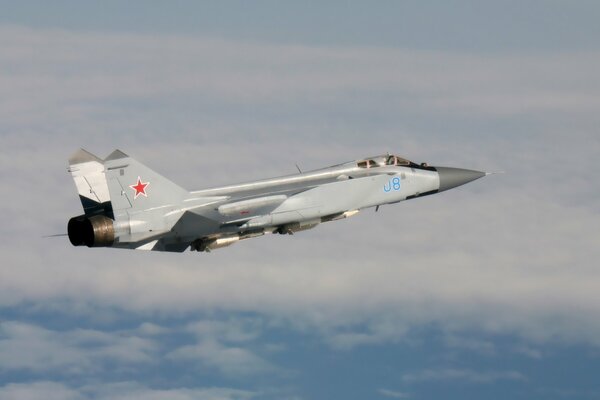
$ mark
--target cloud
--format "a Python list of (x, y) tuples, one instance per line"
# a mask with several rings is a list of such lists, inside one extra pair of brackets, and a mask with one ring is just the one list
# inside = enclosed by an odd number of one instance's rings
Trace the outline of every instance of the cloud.
[[(262, 340), (260, 344), (253, 343), (262, 334), (261, 319), (242, 318), (220, 320), (207, 319), (181, 326), (172, 325), (169, 329), (147, 322), (132, 330), (117, 330), (113, 329), (97, 330), (86, 329), (52, 330), (36, 325), (14, 321), (0, 322), (0, 370), (27, 372), (34, 375), (83, 376), (94, 373), (101, 376), (115, 370), (110, 365), (118, 364), (122, 372), (132, 373), (143, 365), (146, 369), (166, 362), (176, 366), (184, 364), (189, 368), (202, 366), (227, 377), (240, 378), (268, 373), (272, 374), (284, 371), (258, 354), (260, 352), (271, 353), (268, 341)], [(178, 337), (176, 341), (165, 340), (168, 335)]]
[[(593, 78), (600, 62), (598, 52), (485, 55), (367, 47), (316, 47), (237, 42), (204, 37), (159, 35), (76, 33), (59, 30), (40, 31), (17, 27), (1, 27), (0, 44), (4, 50), (0, 59), (10, 72), (0, 77), (0, 86), (6, 94), (0, 97), (0, 114), (4, 126), (13, 129), (32, 127), (74, 132), (94, 119), (97, 125), (88, 125), (85, 136), (117, 131), (135, 131), (145, 129), (154, 136), (173, 128), (205, 134), (218, 130), (230, 131), (247, 122), (247, 109), (270, 108), (278, 113), (254, 114), (261, 120), (265, 120), (288, 133), (295, 128), (281, 124), (282, 115), (307, 127), (307, 116), (322, 116), (322, 109), (363, 116), (361, 126), (368, 115), (389, 119), (390, 112), (476, 119), (549, 114), (553, 120), (557, 115), (587, 115), (598, 107), (598, 86)], [(255, 122), (244, 127), (249, 136), (237, 133), (246, 143), (262, 136)], [(225, 118), (233, 106), (240, 113), (225, 124), (209, 115)]]
[(378, 391), (376, 392), (385, 397), (396, 398), (411, 398), (410, 394), (402, 392), (385, 389), (382, 388), (377, 390)]
[(137, 331), (141, 334), (145, 336), (151, 336), (168, 334), (171, 330), (168, 328), (163, 327), (153, 323), (148, 322), (144, 322), (138, 327)]
[(240, 344), (251, 342), (258, 338), (262, 332), (261, 320), (250, 318), (234, 318), (227, 320), (204, 320), (189, 324), (185, 330), (196, 336), (197, 340), (196, 344), (180, 346), (166, 354), (167, 359), (186, 362), (199, 363), (206, 367), (215, 369), (226, 376), (239, 377), (268, 373), (282, 372), (268, 361), (249, 349), (241, 346)]
[(486, 355), (496, 355), (496, 345), (491, 341), (474, 338), (470, 338), (453, 335), (449, 334), (444, 337), (444, 343), (448, 348), (464, 350), (481, 354)]
[(537, 360), (541, 359), (545, 356), (544, 355), (542, 351), (533, 347), (525, 345), (518, 345), (520, 346), (516, 346), (513, 350), (515, 353), (523, 355), (532, 359), (536, 359)]
[[(8, 193), (1, 232), (0, 305), (10, 307), (34, 303), (38, 309), (85, 313), (85, 309), (164, 315), (217, 311), (255, 313), (300, 331), (316, 331), (336, 350), (401, 340), (409, 328), (434, 324), (456, 333), (470, 329), (491, 334), (516, 334), (532, 342), (559, 341), (598, 344), (600, 313), (597, 283), (600, 278), (592, 260), (599, 258), (596, 178), (600, 169), (593, 161), (600, 150), (597, 109), (600, 90), (596, 78), (600, 55), (594, 52), (511, 54), (473, 54), (356, 47), (326, 48), (239, 42), (188, 36), (81, 33), (2, 26), (0, 63), (6, 67), (0, 81), (0, 143), (7, 156), (0, 158), (1, 184)], [(69, 217), (81, 211), (70, 179), (64, 170), (69, 151), (83, 145), (104, 156), (117, 146), (190, 189), (293, 172), (295, 161), (308, 169), (390, 150), (420, 160), (447, 165), (508, 170), (506, 175), (486, 178), (451, 192), (388, 207), (290, 237), (267, 237), (246, 242), (213, 254), (144, 254), (103, 249), (72, 248), (64, 238), (39, 240), (40, 235), (62, 231)], [(211, 367), (230, 372), (228, 359), (255, 360), (261, 356), (241, 344), (250, 343), (262, 326), (225, 327), (204, 322), (194, 327), (202, 337), (218, 332), (226, 341), (199, 340), (187, 348)], [(112, 357), (136, 363), (152, 352), (151, 332), (163, 333), (149, 324), (131, 338), (105, 340), (97, 346)], [(66, 348), (64, 354), (47, 354), (59, 365), (96, 356)], [(45, 350), (57, 340), (55, 331), (34, 331)], [(29, 369), (39, 360), (34, 359), (22, 363)], [(106, 318), (101, 311), (90, 318)]]
[(263, 325), (263, 321), (259, 318), (238, 318), (234, 317), (227, 320), (212, 320), (208, 319), (195, 322), (188, 324), (186, 329), (200, 338), (206, 338), (217, 339), (229, 342), (246, 342), (254, 340), (262, 333)]
[(3, 400), (82, 400), (86, 398), (78, 392), (61, 383), (48, 381), (38, 381), (40, 382), (24, 383), (12, 383), (0, 387), (0, 399)]
[(405, 374), (402, 376), (402, 380), (407, 383), (417, 383), (435, 381), (462, 381), (474, 384), (490, 384), (500, 380), (524, 381), (528, 379), (521, 373), (517, 371), (477, 371), (465, 369), (427, 369), (418, 372)]
[[(597, 72), (600, 62), (599, 52), (472, 53), (367, 47), (316, 47), (245, 42), (193, 36), (110, 34), (0, 27), (0, 127), (0, 186), (4, 191), (4, 219), (1, 227), (0, 306), (4, 315), (0, 330), (0, 369), (11, 382), (0, 388), (0, 398), (36, 398), (51, 392), (68, 399), (108, 398), (243, 399), (269, 396), (261, 385), (274, 380), (279, 388), (287, 370), (306, 368), (302, 344), (314, 346), (307, 353), (332, 350), (336, 360), (354, 356), (356, 347), (369, 346), (368, 352), (407, 349), (433, 356), (432, 366), (402, 374), (400, 383), (411, 386), (410, 394), (378, 380), (379, 396), (418, 396), (422, 384), (520, 385), (538, 375), (525, 376), (518, 366), (478, 368), (481, 355), (490, 365), (507, 348), (507, 357), (551, 358), (547, 343), (600, 345), (600, 317), (598, 228), (600, 224), (597, 155), (600, 151)], [(507, 171), (442, 194), (362, 213), (357, 216), (290, 237), (268, 236), (208, 254), (162, 254), (71, 247), (65, 238), (39, 239), (43, 234), (64, 232), (67, 219), (82, 211), (65, 166), (69, 153), (82, 145), (103, 157), (118, 147), (187, 188), (196, 189), (294, 172), (297, 161), (304, 170), (389, 151), (429, 164)], [(469, 364), (439, 366), (436, 343), (443, 353), (469, 353)], [(228, 387), (230, 382), (249, 384), (249, 389), (196, 387), (199, 377)], [(495, 338), (515, 338), (522, 348), (495, 342)], [(422, 330), (434, 330), (433, 344), (419, 335)], [(393, 365), (412, 361), (401, 356)], [(64, 327), (54, 317), (70, 320)]]
[(350, 350), (357, 346), (379, 344), (387, 342), (398, 342), (404, 339), (408, 332), (408, 327), (403, 321), (385, 318), (383, 319), (376, 319), (367, 324), (366, 331), (361, 332), (353, 331), (351, 326), (338, 329), (334, 329), (330, 332), (325, 333), (326, 340), (333, 348), (341, 350)]
[(194, 345), (189, 345), (180, 347), (167, 355), (167, 358), (179, 361), (198, 362), (209, 368), (215, 368), (221, 373), (228, 376), (243, 376), (260, 374), (271, 371), (275, 371), (275, 369), (270, 363), (248, 350), (240, 347), (225, 346), (215, 341), (206, 340)]
[(212, 387), (204, 388), (187, 388), (157, 389), (148, 387), (136, 382), (124, 382), (108, 383), (100, 385), (90, 385), (72, 388), (62, 383), (47, 381), (39, 381), (28, 383), (14, 383), (0, 387), (0, 400), (15, 400), (89, 400), (93, 399), (102, 400), (106, 399), (117, 400), (128, 400), (141, 399), (156, 400), (161, 399), (182, 400), (242, 400), (254, 398), (257, 394), (256, 392), (227, 388)]
[(80, 374), (102, 369), (102, 362), (113, 361), (123, 365), (152, 362), (152, 354), (156, 349), (155, 343), (147, 339), (128, 334), (110, 333), (96, 330), (78, 329), (66, 331), (51, 330), (35, 325), (14, 321), (0, 322), (0, 370), (25, 370), (37, 373), (66, 374)]
[(157, 399), (190, 400), (241, 400), (254, 398), (257, 394), (256, 392), (227, 388), (212, 387), (206, 388), (188, 388), (156, 389), (147, 387), (135, 382), (122, 382), (99, 386), (83, 387), (83, 391), (91, 393), (93, 398), (102, 399), (127, 400), (140, 399), (159, 400)]

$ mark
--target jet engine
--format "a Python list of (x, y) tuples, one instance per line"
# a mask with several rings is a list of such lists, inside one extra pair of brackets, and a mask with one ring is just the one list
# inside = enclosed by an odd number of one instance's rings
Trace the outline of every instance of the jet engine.
[(97, 215), (89, 217), (84, 215), (71, 218), (68, 223), (68, 237), (73, 246), (81, 246), (85, 245), (89, 247), (108, 247), (112, 245), (115, 238), (115, 234), (113, 220), (103, 215)]

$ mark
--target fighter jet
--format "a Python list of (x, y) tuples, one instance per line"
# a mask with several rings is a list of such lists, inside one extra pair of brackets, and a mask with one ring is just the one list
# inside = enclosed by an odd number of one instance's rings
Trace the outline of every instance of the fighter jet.
[(103, 160), (81, 148), (70, 157), (68, 170), (73, 177), (85, 213), (69, 220), (67, 229), (70, 242), (75, 246), (104, 247), (175, 252), (191, 251), (206, 252), (231, 245), (241, 240), (258, 237), (267, 234), (291, 234), (313, 228), (322, 223), (348, 218), (366, 209), (413, 199), (445, 191), (483, 177), (488, 173), (467, 169), (430, 166), (426, 163), (416, 163), (392, 154), (381, 155), (343, 163), (320, 169), (251, 182), (195, 191), (188, 191), (117, 149)]

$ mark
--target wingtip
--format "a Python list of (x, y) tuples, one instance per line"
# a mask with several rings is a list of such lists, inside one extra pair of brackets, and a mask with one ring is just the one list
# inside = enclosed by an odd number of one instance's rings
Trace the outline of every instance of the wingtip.
[(486, 176), (491, 175), (499, 174), (503, 174), (506, 172), (504, 171), (493, 171), (491, 172), (485, 172), (485, 174)]

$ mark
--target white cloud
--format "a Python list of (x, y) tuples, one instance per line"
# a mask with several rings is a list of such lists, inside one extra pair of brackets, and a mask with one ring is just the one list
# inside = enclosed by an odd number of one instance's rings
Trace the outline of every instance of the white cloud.
[(28, 383), (14, 383), (0, 387), (0, 400), (89, 400), (93, 399), (100, 400), (136, 400), (140, 399), (155, 400), (163, 399), (176, 400), (244, 400), (254, 398), (258, 393), (239, 389), (215, 387), (201, 388), (181, 388), (161, 389), (151, 388), (136, 382), (122, 382), (91, 385), (73, 388), (62, 383), (47, 381), (39, 381)]
[(103, 361), (117, 361), (122, 365), (152, 362), (152, 356), (156, 349), (155, 343), (147, 339), (131, 335), (93, 330), (83, 330), (79, 329), (64, 331), (49, 330), (35, 325), (12, 321), (0, 322), (0, 370), (26, 370), (34, 372), (39, 372), (61, 374), (77, 374), (86, 373), (100, 369)]
[[(115, 371), (114, 367), (106, 369), (106, 365), (117, 363), (122, 372), (132, 371), (132, 367), (156, 365), (164, 361), (196, 366), (212, 369), (223, 375), (236, 378), (268, 373), (278, 373), (283, 371), (258, 354), (266, 346), (265, 352), (270, 353), (267, 342), (254, 346), (252, 342), (258, 338), (263, 331), (257, 329), (261, 319), (238, 318), (227, 320), (206, 319), (181, 327), (172, 326), (168, 329), (152, 323), (144, 323), (134, 330), (105, 330), (73, 329), (61, 331), (47, 329), (36, 325), (13, 321), (0, 322), (0, 371), (25, 371), (35, 374), (51, 374), (59, 376), (68, 376), (106, 373), (110, 370)], [(165, 342), (157, 336), (166, 334), (179, 335), (180, 339), (175, 342)], [(186, 335), (192, 334), (191, 344), (186, 344)]]
[(98, 399), (125, 400), (145, 399), (152, 400), (166, 399), (173, 400), (242, 400), (254, 398), (257, 394), (256, 392), (229, 388), (209, 387), (211, 388), (182, 388), (160, 389), (150, 388), (142, 385), (136, 382), (122, 382), (98, 386), (83, 387), (82, 391), (90, 393), (92, 398)]
[[(472, 329), (495, 333), (515, 333), (531, 341), (600, 342), (599, 273), (593, 261), (599, 258), (597, 201), (600, 197), (596, 182), (600, 167), (593, 161), (600, 150), (597, 109), (600, 96), (597, 78), (600, 55), (595, 53), (474, 55), (373, 48), (319, 48), (241, 43), (194, 37), (89, 34), (4, 27), (1, 31), (0, 140), (5, 156), (0, 158), (6, 217), (1, 232), (0, 305), (36, 304), (41, 308), (117, 309), (138, 313), (179, 314), (217, 310), (254, 312), (301, 329), (318, 330), (336, 348), (400, 340), (410, 327), (433, 323), (455, 332)], [(38, 239), (41, 235), (63, 229), (69, 217), (80, 210), (70, 178), (64, 171), (66, 156), (81, 145), (103, 156), (118, 146), (190, 189), (295, 171), (294, 162), (314, 168), (367, 154), (399, 149), (408, 157), (457, 166), (508, 170), (504, 176), (494, 176), (444, 194), (388, 207), (291, 237), (269, 237), (246, 242), (212, 254), (155, 254), (70, 247), (65, 239)], [(249, 364), (259, 356), (239, 344), (252, 341), (261, 328), (201, 323), (189, 329), (223, 334), (230, 343), (200, 341), (189, 349), (215, 368), (230, 372), (226, 359), (240, 359)], [(139, 363), (151, 350), (151, 342), (131, 337), (98, 345), (113, 357)], [(59, 354), (43, 349), (51, 364), (63, 365), (96, 357), (67, 347)], [(34, 331), (40, 347), (55, 343), (56, 332)], [(30, 369), (40, 361), (35, 357), (20, 362)], [(163, 332), (147, 325), (140, 332)]]
[(251, 342), (257, 339), (262, 333), (262, 321), (258, 318), (232, 318), (227, 320), (206, 319), (189, 324), (185, 330), (195, 335), (197, 342), (194, 344), (181, 346), (171, 351), (166, 355), (168, 359), (187, 362), (201, 363), (204, 367), (213, 368), (225, 375), (236, 377), (277, 372), (278, 368), (249, 348), (240, 345), (252, 346)]
[(514, 352), (518, 354), (524, 355), (527, 357), (534, 359), (541, 359), (545, 356), (544, 355), (542, 351), (533, 347), (525, 345), (519, 345), (513, 349)]
[[(327, 48), (247, 43), (184, 36), (75, 33), (64, 31), (39, 31), (13, 27), (1, 27), (0, 44), (3, 49), (0, 60), (9, 72), (0, 77), (4, 95), (0, 97), (0, 114), (4, 125), (14, 129), (28, 127), (76, 131), (79, 135), (104, 134), (108, 132), (146, 129), (156, 134), (158, 129), (192, 129), (202, 134), (235, 128), (246, 119), (229, 117), (227, 123), (206, 117), (199, 121), (190, 112), (203, 116), (203, 104), (224, 119), (234, 107), (273, 107), (288, 116), (293, 109), (292, 118), (304, 120), (315, 108), (340, 109), (379, 116), (399, 111), (428, 115), (449, 115), (472, 118), (538, 115), (542, 113), (559, 113), (563, 115), (586, 115), (598, 108), (599, 87), (594, 77), (600, 63), (600, 55), (594, 52), (523, 55), (483, 55), (360, 47)], [(98, 125), (88, 125), (85, 133), (76, 130), (92, 120)], [(255, 126), (246, 126), (247, 133), (260, 135)], [(271, 123), (275, 123), (278, 116), (271, 116)], [(211, 126), (203, 126), (199, 122), (209, 122)], [(291, 126), (281, 126), (290, 133)]]
[(72, 389), (61, 383), (46, 381), (38, 381), (40, 382), (26, 383), (12, 383), (0, 387), (0, 400), (82, 400), (86, 398), (77, 391)]
[(403, 392), (396, 391), (382, 388), (377, 391), (380, 395), (381, 395), (385, 397), (396, 398), (411, 398), (410, 394)]
[(263, 358), (244, 348), (233, 346), (226, 346), (214, 340), (204, 340), (197, 344), (182, 346), (169, 353), (166, 357), (173, 360), (193, 362), (199, 362), (206, 367), (217, 369), (221, 373), (228, 376), (243, 376), (261, 374), (267, 372), (275, 372), (276, 368)]
[(195, 322), (188, 325), (187, 330), (201, 338), (218, 339), (222, 341), (233, 342), (246, 342), (254, 340), (261, 334), (263, 327), (263, 323), (260, 318), (231, 318), (227, 320), (215, 320), (208, 319)]
[(348, 327), (351, 329), (338, 329), (334, 326), (331, 332), (325, 332), (326, 339), (334, 348), (342, 350), (349, 350), (357, 346), (373, 344), (380, 344), (386, 342), (398, 342), (404, 339), (408, 331), (408, 327), (404, 321), (385, 318), (373, 320), (366, 326), (367, 330), (363, 332), (351, 331), (352, 326)]
[(486, 355), (496, 355), (496, 347), (494, 343), (487, 340), (483, 340), (475, 338), (468, 338), (449, 334), (444, 337), (444, 343), (448, 348), (464, 350), (481, 354)]
[(475, 384), (489, 384), (501, 380), (524, 381), (527, 379), (523, 374), (517, 371), (477, 371), (465, 369), (454, 369), (449, 368), (445, 369), (428, 369), (413, 373), (405, 374), (401, 377), (403, 381), (409, 383), (416, 383), (434, 381), (463, 381)]
[(153, 323), (148, 322), (144, 322), (138, 327), (137, 332), (138, 332), (142, 335), (147, 336), (151, 336), (168, 334), (171, 330), (168, 328), (163, 327)]

